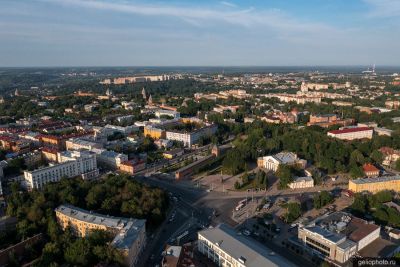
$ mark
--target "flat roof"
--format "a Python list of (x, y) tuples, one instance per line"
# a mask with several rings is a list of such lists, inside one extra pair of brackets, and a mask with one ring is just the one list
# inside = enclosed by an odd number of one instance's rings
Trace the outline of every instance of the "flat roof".
[(356, 132), (367, 131), (372, 131), (373, 129), (369, 127), (355, 127), (353, 128), (348, 128), (340, 130), (334, 130), (327, 132), (329, 133), (336, 134), (340, 134)]
[(357, 184), (377, 183), (382, 182), (386, 182), (391, 181), (400, 180), (400, 176), (384, 176), (386, 177), (368, 178), (363, 178), (351, 180), (348, 182), (351, 182)]
[(256, 267), (265, 266), (272, 267), (285, 266), (289, 267), (294, 266), (298, 266), (281, 256), (276, 254), (269, 257), (267, 249), (263, 247), (259, 244), (243, 236), (236, 233), (234, 229), (224, 224), (221, 224), (216, 227), (203, 230), (198, 233), (198, 234), (214, 244), (219, 244), (218, 247), (226, 253), (237, 260), (241, 258), (245, 261), (245, 267)]
[(68, 217), (92, 224), (103, 225), (108, 228), (111, 228), (119, 230), (118, 234), (115, 237), (112, 242), (113, 246), (120, 249), (129, 249), (131, 245), (137, 238), (140, 230), (145, 226), (146, 220), (140, 219), (129, 218), (109, 216), (104, 215), (85, 210), (68, 204), (64, 204), (57, 207), (55, 211), (62, 213)]

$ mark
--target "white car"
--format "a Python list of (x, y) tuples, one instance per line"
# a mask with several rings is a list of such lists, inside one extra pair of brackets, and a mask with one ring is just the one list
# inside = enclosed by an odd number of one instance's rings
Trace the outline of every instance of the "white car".
[(244, 235), (249, 236), (250, 236), (251, 232), (248, 230), (244, 230), (243, 233)]

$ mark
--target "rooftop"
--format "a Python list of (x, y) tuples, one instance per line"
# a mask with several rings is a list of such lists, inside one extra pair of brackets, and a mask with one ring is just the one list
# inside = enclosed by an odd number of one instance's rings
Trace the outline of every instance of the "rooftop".
[(113, 246), (120, 249), (129, 249), (138, 236), (139, 232), (145, 225), (146, 220), (119, 217), (107, 216), (91, 212), (68, 204), (64, 204), (56, 208), (55, 211), (63, 214), (67, 216), (81, 221), (86, 222), (93, 224), (103, 225), (109, 228), (119, 230), (118, 234), (115, 237), (112, 242)]
[(367, 127), (355, 127), (353, 128), (347, 128), (340, 130), (333, 130), (328, 132), (328, 133), (335, 134), (340, 134), (349, 133), (365, 131), (371, 131), (374, 129)]
[(199, 232), (199, 236), (202, 236), (212, 243), (217, 245), (219, 248), (232, 257), (236, 259), (241, 259), (245, 261), (245, 266), (249, 267), (270, 266), (268, 267), (281, 266), (291, 267), (292, 266), (297, 266), (286, 259), (278, 255), (268, 257), (266, 249), (257, 243), (243, 236), (236, 233), (235, 230), (223, 224), (221, 224), (214, 228), (206, 229)]
[(386, 182), (396, 180), (400, 180), (400, 176), (384, 176), (386, 177), (368, 178), (361, 178), (348, 181), (356, 184), (360, 184), (373, 183)]

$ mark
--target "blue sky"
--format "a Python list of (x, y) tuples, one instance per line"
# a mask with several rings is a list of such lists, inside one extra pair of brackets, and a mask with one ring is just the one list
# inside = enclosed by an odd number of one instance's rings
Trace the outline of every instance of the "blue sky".
[(184, 65), (188, 66), (205, 65), (227, 66), (232, 65), (268, 66), (289, 65), (373, 65), (400, 65), (400, 0), (249, 0), (245, 1), (233, 0), (222, 1), (204, 0), (199, 1), (159, 0), (1, 0), (0, 4), (0, 66), (171, 66)]

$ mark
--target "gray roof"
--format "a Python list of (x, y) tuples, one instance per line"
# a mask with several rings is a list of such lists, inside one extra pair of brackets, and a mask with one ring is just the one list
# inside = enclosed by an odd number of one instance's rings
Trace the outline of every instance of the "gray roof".
[(219, 248), (237, 260), (240, 258), (245, 258), (245, 267), (259, 267), (261, 266), (266, 267), (285, 266), (289, 267), (293, 266), (297, 266), (286, 259), (278, 255), (269, 256), (267, 250), (256, 242), (236, 233), (235, 230), (223, 224), (221, 224), (214, 228), (206, 229), (198, 233), (198, 234), (214, 244), (219, 244)]
[(64, 204), (56, 208), (56, 212), (57, 211), (69, 217), (82, 221), (94, 224), (103, 225), (109, 228), (117, 230), (118, 232), (112, 242), (113, 246), (119, 249), (129, 249), (134, 241), (136, 240), (141, 229), (145, 226), (146, 220), (120, 217), (107, 216), (91, 212), (68, 204)]
[(304, 228), (307, 229), (309, 231), (320, 235), (327, 240), (328, 240), (334, 243), (338, 243), (340, 241), (344, 238), (345, 238), (345, 235), (332, 232), (325, 229), (319, 226), (310, 226), (312, 227), (308, 227)]
[(350, 181), (356, 184), (360, 184), (371, 183), (385, 182), (395, 180), (400, 180), (400, 176), (388, 176), (384, 177), (370, 178), (365, 178), (352, 180)]

